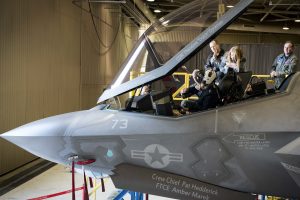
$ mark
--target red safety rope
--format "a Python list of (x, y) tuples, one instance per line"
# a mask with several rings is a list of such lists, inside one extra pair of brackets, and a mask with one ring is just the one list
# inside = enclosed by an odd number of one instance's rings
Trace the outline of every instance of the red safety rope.
[[(69, 189), (71, 190), (68, 190), (56, 193), (43, 196), (29, 199), (27, 200), (40, 200), (52, 198), (54, 197), (63, 195), (73, 192), (73, 189)], [(78, 187), (80, 188), (75, 188), (75, 191), (83, 190), (85, 188), (83, 187)]]
[[(83, 200), (89, 200), (88, 190), (87, 186), (86, 175), (83, 167), (84, 177), (84, 183), (83, 187), (75, 188), (75, 164), (84, 166), (92, 163), (95, 162), (95, 159), (82, 160), (75, 162), (74, 163), (74, 158), (72, 161), (72, 189), (61, 192), (56, 193), (35, 198), (29, 199), (27, 200), (39, 200), (46, 199), (62, 195), (70, 193), (72, 193), (72, 200), (76, 200), (75, 197), (75, 191), (82, 190), (83, 190)], [(102, 190), (103, 191), (105, 191), (103, 178), (102, 180), (101, 178)], [(90, 182), (90, 186), (93, 187), (92, 179), (90, 178), (89, 177)]]

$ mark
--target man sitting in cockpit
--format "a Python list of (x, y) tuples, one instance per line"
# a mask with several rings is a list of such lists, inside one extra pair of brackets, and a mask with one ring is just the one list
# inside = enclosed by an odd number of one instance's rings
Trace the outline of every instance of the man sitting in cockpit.
[(197, 101), (189, 100), (184, 100), (181, 102), (181, 106), (184, 110), (193, 112), (198, 111), (205, 110), (210, 108), (214, 108), (218, 105), (219, 99), (218, 91), (216, 86), (214, 82), (216, 78), (216, 73), (213, 69), (209, 69), (205, 71), (204, 77), (199, 75), (197, 75), (197, 71), (193, 71), (193, 77), (196, 82), (197, 82), (196, 85), (188, 88), (186, 88), (181, 91), (181, 95), (185, 98), (186, 98), (195, 94), (199, 97)]

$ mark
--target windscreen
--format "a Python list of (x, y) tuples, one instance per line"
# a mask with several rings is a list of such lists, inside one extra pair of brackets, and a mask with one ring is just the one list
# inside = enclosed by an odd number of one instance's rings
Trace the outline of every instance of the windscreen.
[[(226, 10), (224, 4), (220, 4), (220, 0), (197, 0), (173, 12), (166, 16), (161, 18), (146, 31), (141, 37), (128, 57), (123, 64), (118, 74), (111, 84), (111, 88), (115, 88), (122, 84), (139, 76), (145, 75), (146, 73), (163, 66), (176, 54), (222, 15)], [(234, 6), (232, 2), (230, 3)]]

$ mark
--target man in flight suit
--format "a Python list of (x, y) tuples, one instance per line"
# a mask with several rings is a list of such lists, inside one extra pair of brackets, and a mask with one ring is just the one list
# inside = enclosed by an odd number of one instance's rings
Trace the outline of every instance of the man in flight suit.
[(276, 57), (273, 63), (272, 68), (270, 75), (273, 78), (275, 78), (275, 88), (278, 89), (281, 84), (287, 75), (288, 75), (297, 71), (296, 67), (298, 60), (297, 56), (293, 53), (294, 51), (294, 45), (291, 41), (287, 41), (284, 45), (284, 53), (281, 54)]

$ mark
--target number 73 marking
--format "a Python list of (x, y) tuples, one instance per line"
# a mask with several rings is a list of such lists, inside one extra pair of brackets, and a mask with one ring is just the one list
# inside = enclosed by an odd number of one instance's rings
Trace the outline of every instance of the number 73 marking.
[(123, 119), (117, 120), (119, 119), (115, 119), (111, 121), (113, 122), (112, 129), (117, 129), (115, 128), (122, 129), (127, 129), (128, 125), (128, 121), (127, 119)]

